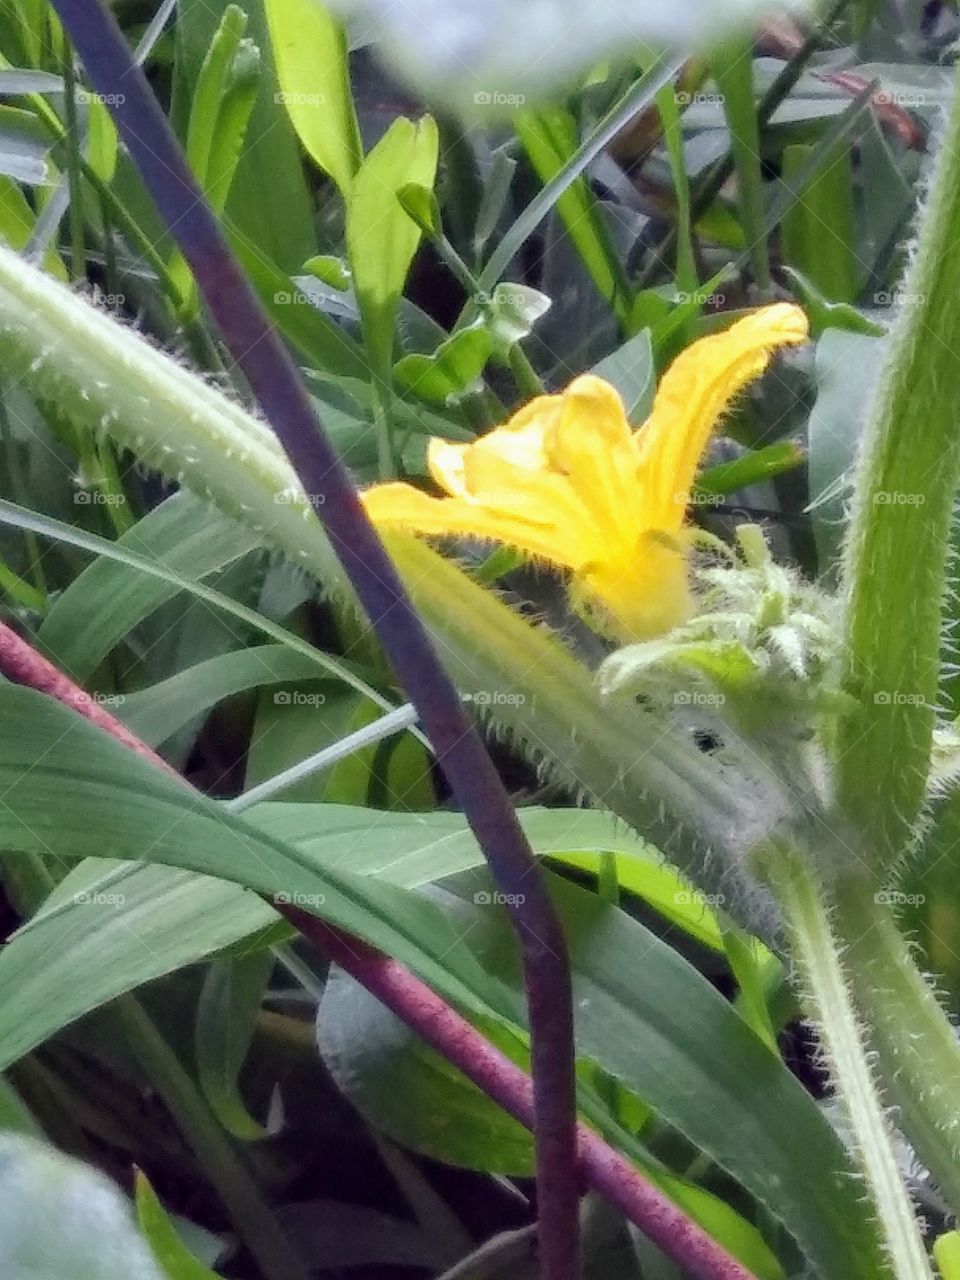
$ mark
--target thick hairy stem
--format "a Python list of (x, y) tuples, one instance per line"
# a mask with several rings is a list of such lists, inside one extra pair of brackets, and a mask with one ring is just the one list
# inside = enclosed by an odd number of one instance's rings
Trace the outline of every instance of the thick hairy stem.
[(859, 852), (879, 869), (890, 865), (911, 842), (925, 798), (938, 687), (950, 525), (960, 470), (960, 368), (960, 237), (960, 93), (955, 93), (921, 220), (915, 256), (900, 293), (901, 311), (862, 444), (842, 576), (845, 596), (846, 688), (852, 699), (841, 721), (837, 764), (839, 804), (864, 836)]
[(770, 857), (764, 868), (775, 888), (793, 942), (792, 950), (802, 984), (802, 994), (810, 1019), (816, 1024), (827, 1058), (838, 1097), (849, 1123), (854, 1150), (887, 1252), (892, 1275), (898, 1280), (934, 1280), (911, 1201), (896, 1159), (892, 1130), (874, 1079), (850, 986), (849, 958), (843, 954), (831, 918), (831, 906), (806, 859), (783, 846)]
[(865, 876), (841, 880), (834, 889), (837, 906), (833, 925), (844, 949), (854, 997), (863, 1017), (871, 1046), (875, 1051), (877, 1072), (887, 1097), (896, 1109), (897, 1121), (955, 1213), (960, 1212), (960, 1047), (955, 1030), (926, 980), (916, 967), (909, 946), (897, 926), (887, 895)]
[(98, 0), (56, 0), (55, 7), (95, 86), (103, 93), (134, 163), (192, 271), (198, 287), (225, 340), (294, 467), (310, 507), (320, 519), (388, 655), (417, 709), (440, 763), (490, 865), (493, 876), (508, 897), (522, 955), (529, 1012), (537, 1117), (535, 1129), (541, 1262), (544, 1280), (575, 1280), (579, 1273), (573, 1015), (569, 960), (564, 935), (537, 864), (494, 765), (428, 639), (396, 571), (363, 510), (350, 477), (316, 419), (315, 411), (291, 358), (258, 303), (205, 200), (173, 132), (113, 17)]
[[(535, 1125), (534, 1082), (523, 1071), (403, 965), (356, 938), (295, 907), (271, 901), (270, 905), (402, 1019), (407, 1025), (529, 1130)], [(593, 1130), (577, 1125), (579, 1181), (607, 1198), (696, 1280), (757, 1280)], [(0, 674), (50, 695), (188, 787), (187, 783), (163, 759), (6, 625), (0, 622)]]

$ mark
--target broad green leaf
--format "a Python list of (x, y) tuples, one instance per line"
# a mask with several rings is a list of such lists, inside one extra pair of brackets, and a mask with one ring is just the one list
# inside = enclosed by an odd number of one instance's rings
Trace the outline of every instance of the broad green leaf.
[[(55, 659), (79, 681), (87, 678), (116, 644), (158, 606), (177, 595), (177, 587), (170, 582), (133, 574), (121, 563), (100, 559), (83, 571), (57, 599), (41, 626), (38, 638)], [(181, 491), (145, 517), (120, 540), (118, 546), (157, 560), (185, 582), (199, 580), (233, 562), (259, 545), (259, 536), (187, 493)]]
[[(100, 554), (106, 563), (134, 569), (150, 584), (157, 582), (165, 584), (165, 589), (154, 595), (138, 581), (135, 590), (123, 587), (124, 595), (136, 596), (139, 610), (150, 611), (182, 590), (313, 662), (320, 673), (334, 676), (370, 699), (387, 712), (396, 705), (355, 673), (353, 664), (334, 658), (252, 609), (182, 574), (162, 559), (154, 559), (127, 549), (127, 538), (114, 543), (57, 521), (0, 500), (0, 522), (35, 531), (77, 547)], [(65, 629), (56, 633), (58, 642), (69, 643), (69, 637)], [(119, 639), (130, 620), (121, 618), (123, 625), (114, 639)], [(83, 578), (81, 574), (71, 586), (70, 590)], [(167, 508), (165, 504), (151, 515)], [(187, 494), (178, 494), (176, 498), (186, 498)], [(120, 575), (114, 581), (124, 583)], [(40, 641), (46, 639), (41, 629)], [(98, 590), (104, 584), (98, 579)], [(197, 569), (196, 558), (191, 568)], [(81, 651), (87, 654), (86, 643)]]
[(148, 688), (116, 699), (115, 712), (138, 736), (152, 746), (160, 745), (196, 716), (205, 712), (226, 698), (263, 686), (280, 684), (292, 686), (317, 675), (317, 661), (312, 655), (279, 644), (256, 646), (216, 656), (180, 671), (175, 675)]
[(404, 356), (393, 369), (398, 383), (419, 397), (433, 404), (441, 405), (474, 389), (493, 350), (493, 337), (481, 322), (460, 330), (447, 339), (430, 355), (416, 353)]
[(285, 107), (304, 148), (321, 169), (332, 178), (346, 200), (362, 160), (362, 145), (351, 91), (347, 43), (342, 26), (319, 0), (265, 0), (280, 89), (278, 99)]
[(214, 1114), (229, 1133), (240, 1140), (255, 1141), (265, 1136), (265, 1130), (247, 1110), (240, 1092), (238, 1078), (248, 1051), (274, 962), (273, 956), (268, 951), (258, 951), (246, 957), (233, 957), (216, 960), (209, 968), (197, 1006), (195, 1030), (195, 1045), (198, 1082)]
[[(786, 263), (811, 281), (820, 294), (833, 303), (852, 303), (858, 295), (864, 269), (858, 253), (855, 213), (853, 204), (855, 185), (850, 143), (846, 142), (819, 158), (819, 167), (815, 178), (807, 184), (784, 218), (781, 227), (781, 249)], [(795, 174), (801, 171), (815, 151), (812, 147), (797, 145), (783, 149), (782, 180), (788, 189)]]
[(863, 422), (864, 410), (879, 376), (886, 345), (884, 340), (830, 328), (817, 343), (815, 371), (818, 396), (809, 419), (809, 486), (812, 522), (818, 549), (820, 575), (832, 575), (845, 533), (846, 513)]
[[(6, 734), (0, 739), (0, 843), (12, 852), (48, 853), (55, 847), (59, 857), (135, 856), (231, 879), (262, 893), (278, 894), (373, 943), (408, 965), (465, 1011), (510, 1028), (523, 1014), (513, 938), (488, 890), (470, 889), (468, 903), (446, 894), (442, 905), (354, 872), (318, 867), (305, 851), (258, 831), (167, 777), (67, 710), (28, 689), (0, 685)], [(615, 1075), (772, 1209), (824, 1274), (874, 1280), (879, 1265), (870, 1228), (841, 1145), (807, 1094), (719, 994), (671, 949), (636, 922), (575, 887), (553, 882), (553, 891), (567, 925), (577, 980), (578, 1035), (581, 1052)], [(17, 995), (0, 1008), (0, 1063), (12, 1061), (50, 1031), (49, 1011), (36, 999), (12, 945), (0, 958), (2, 986)], [(337, 862), (347, 862), (364, 840), (337, 842)]]
[(137, 1232), (128, 1205), (118, 1188), (98, 1171), (60, 1153), (44, 1143), (21, 1136), (0, 1134), (0, 1272), (6, 1280), (127, 1280), (165, 1280), (144, 1241)]
[[(334, 967), (318, 1010), (317, 1031), (322, 1056), (339, 1087), (368, 1121), (413, 1150), (461, 1167), (516, 1176), (531, 1176), (534, 1167), (531, 1134), (506, 1115), (458, 1071), (430, 1049), (352, 979)], [(682, 1179), (656, 1168), (649, 1158), (642, 1161), (645, 1173), (750, 1267), (759, 1280), (780, 1280), (784, 1273), (756, 1230), (720, 1199)], [(591, 1063), (582, 1063), (582, 1083), (589, 1085)], [(616, 1083), (605, 1079), (604, 1093), (617, 1089)], [(496, 1027), (484, 1026), (484, 1032), (496, 1040)]]
[(136, 1176), (135, 1190), (137, 1215), (140, 1228), (149, 1245), (155, 1260), (168, 1280), (219, 1280), (218, 1276), (197, 1259), (185, 1246), (174, 1225), (144, 1174), (138, 1170)]
[(436, 122), (426, 115), (417, 124), (405, 118), (398, 118), (363, 163), (355, 179), (347, 205), (346, 236), (350, 264), (372, 367), (387, 381), (392, 362), (396, 316), (400, 298), (422, 233), (397, 200), (397, 192), (412, 182), (432, 190), (436, 175), (439, 143)]
[(656, 383), (656, 373), (650, 329), (645, 328), (594, 366), (591, 372), (609, 382), (616, 388), (624, 402), (628, 421), (635, 426), (642, 425), (652, 406)]
[(393, 1139), (414, 1151), (468, 1169), (528, 1178), (534, 1170), (531, 1133), (489, 1100), (454, 1067), (428, 1046), (338, 967), (331, 971), (317, 1014), (317, 1032), (321, 1054), (338, 1087), (367, 1120)]

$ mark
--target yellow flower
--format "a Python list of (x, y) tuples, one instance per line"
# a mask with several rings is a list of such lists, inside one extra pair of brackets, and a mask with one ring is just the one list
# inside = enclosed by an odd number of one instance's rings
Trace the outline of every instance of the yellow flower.
[(588, 375), (577, 378), (563, 394), (536, 398), (505, 424), (466, 446), (432, 438), (427, 458), (432, 477), (449, 496), (436, 499), (403, 482), (374, 486), (362, 496), (371, 519), (384, 530), (397, 528), (429, 536), (464, 535), (495, 540), (570, 572), (572, 605), (596, 627), (622, 640), (641, 640), (665, 633), (688, 618), (693, 606), (686, 561), (694, 533), (685, 522), (690, 492), (713, 429), (737, 392), (764, 371), (775, 348), (804, 341), (808, 331), (804, 312), (789, 304), (775, 304), (748, 314), (724, 332), (693, 343), (674, 362), (661, 381), (650, 418), (636, 431), (630, 429), (619, 394), (604, 380)]

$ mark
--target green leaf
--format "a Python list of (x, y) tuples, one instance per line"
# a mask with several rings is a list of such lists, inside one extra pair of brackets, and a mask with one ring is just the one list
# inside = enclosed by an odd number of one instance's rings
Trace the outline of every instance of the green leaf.
[(174, 577), (174, 581), (134, 574), (120, 562), (101, 559), (84, 569), (54, 603), (39, 631), (39, 642), (78, 681), (87, 679), (113, 647), (151, 612), (178, 594), (177, 579), (185, 586), (219, 570), (255, 548), (259, 542), (257, 534), (218, 513), (189, 493), (182, 492), (164, 502), (119, 540), (116, 547), (156, 559)]
[[(0, 810), (0, 843), (13, 852), (47, 852), (55, 846), (60, 857), (137, 855), (234, 880), (266, 894), (280, 893), (410, 965), (447, 998), (472, 1014), (499, 1020), (506, 1029), (522, 1016), (514, 940), (499, 908), (478, 901), (438, 904), (366, 876), (319, 866), (305, 851), (258, 831), (164, 775), (63, 707), (30, 690), (0, 685), (6, 732), (0, 740), (0, 784), (7, 798)], [(667, 946), (639, 925), (580, 889), (553, 883), (573, 950), (581, 1050), (623, 1081), (776, 1212), (824, 1273), (875, 1280), (873, 1238), (840, 1144), (805, 1092), (717, 992)], [(0, 1064), (31, 1047), (50, 1013), (35, 999), (11, 945), (0, 958), (4, 989), (16, 994), (0, 1007)], [(334, 842), (337, 861), (357, 853), (342, 836)], [(391, 855), (376, 836), (368, 838), (380, 860)]]
[(438, 198), (432, 189), (415, 183), (410, 183), (400, 188), (397, 197), (402, 208), (426, 236), (435, 238), (443, 234), (442, 218)]
[(455, 333), (443, 342), (432, 355), (414, 353), (404, 357), (394, 366), (394, 375), (398, 383), (429, 403), (445, 406), (450, 400), (475, 389), (494, 347), (493, 335), (480, 321)]
[(477, 298), (481, 305), (483, 318), (489, 329), (499, 356), (506, 359), (511, 348), (529, 335), (537, 321), (550, 309), (552, 302), (546, 295), (531, 287), (514, 283), (500, 282), (490, 296), (481, 295)]
[(709, 468), (701, 473), (694, 488), (694, 501), (724, 496), (759, 483), (796, 468), (804, 461), (804, 453), (798, 445), (791, 441), (785, 441), (744, 453), (741, 457)]
[(956, 1231), (950, 1231), (940, 1236), (935, 1242), (933, 1248), (934, 1258), (940, 1272), (941, 1280), (960, 1280), (960, 1234)]
[(319, 167), (333, 179), (344, 198), (348, 198), (354, 179), (362, 160), (362, 145), (350, 85), (348, 49), (343, 28), (319, 0), (265, 0), (280, 87), (279, 101), (285, 106), (303, 147)]
[(248, 956), (214, 961), (207, 974), (197, 1006), (195, 1040), (198, 1082), (214, 1114), (229, 1133), (240, 1140), (255, 1141), (265, 1136), (266, 1131), (249, 1113), (240, 1094), (238, 1079), (254, 1033), (265, 990), (274, 965), (274, 958), (269, 951), (260, 951)]
[[(306, 184), (298, 141), (283, 106), (279, 103), (263, 0), (243, 0), (242, 8), (249, 15), (248, 35), (262, 52), (264, 71), (224, 213), (233, 238), (243, 244), (256, 262), (274, 263), (285, 272), (295, 271), (316, 249), (313, 198)], [(227, 0), (178, 0), (175, 29), (176, 53), (172, 118), (184, 139), (201, 68), (227, 5)], [(270, 173), (269, 182), (264, 182), (264, 173)]]
[(165, 1280), (133, 1224), (128, 1205), (116, 1186), (99, 1172), (55, 1151), (45, 1144), (22, 1136), (0, 1134), (0, 1272), (6, 1280), (125, 1280)]
[(835, 576), (836, 564), (846, 532), (846, 517), (853, 472), (864, 424), (864, 407), (870, 401), (880, 374), (887, 343), (879, 339), (838, 329), (829, 329), (817, 344), (815, 367), (817, 398), (808, 420), (810, 509), (821, 574)]
[[(226, 204), (259, 88), (261, 69), (259, 52), (251, 41), (242, 39), (247, 25), (247, 14), (231, 3), (225, 8), (220, 25), (214, 35), (200, 70), (190, 114), (186, 150), (193, 171), (214, 210), (221, 214)], [(171, 262), (170, 271), (180, 290), (185, 311), (192, 314), (198, 307), (198, 291), (182, 253), (176, 251)]]
[(831, 302), (822, 294), (814, 283), (793, 267), (784, 265), (781, 269), (790, 280), (797, 295), (809, 317), (812, 338), (819, 339), (828, 329), (835, 328), (854, 333), (877, 337), (885, 335), (885, 327), (868, 316), (856, 307), (844, 302)]
[[(807, 278), (822, 295), (834, 303), (852, 303), (858, 295), (863, 268), (858, 252), (853, 195), (855, 188), (850, 142), (846, 141), (818, 157), (818, 169), (784, 217), (781, 230), (781, 246), (786, 263)], [(782, 180), (788, 189), (795, 174), (802, 172), (816, 150), (812, 146), (788, 146), (783, 151)]]
[[(14, 249), (21, 250), (27, 245), (35, 227), (36, 215), (19, 186), (12, 178), (0, 174), (0, 239)], [(68, 273), (55, 247), (51, 246), (46, 252), (43, 259), (44, 269), (62, 281), (67, 281)]]
[[(632, 290), (595, 196), (583, 177), (572, 182), (557, 202), (557, 210), (567, 231), (600, 295), (613, 309), (622, 328), (628, 327), (632, 308)], [(575, 119), (570, 112), (560, 107), (549, 107), (535, 113), (521, 112), (513, 120), (514, 127), (540, 179), (546, 184), (555, 178), (578, 151), (580, 139)]]
[(154, 1258), (168, 1280), (219, 1280), (218, 1276), (195, 1257), (183, 1243), (174, 1225), (144, 1174), (138, 1170), (136, 1176), (135, 1191), (137, 1215), (140, 1228), (152, 1251)]
[[(303, 656), (315, 664), (319, 672), (335, 676), (373, 701), (385, 711), (394, 709), (394, 704), (356, 674), (353, 664), (330, 656), (292, 632), (285, 629), (268, 618), (215, 590), (184, 576), (160, 559), (154, 560), (127, 549), (123, 539), (115, 543), (0, 500), (0, 522), (31, 530), (103, 556), (106, 562), (133, 568), (149, 582), (160, 581), (169, 589), (159, 599), (137, 581), (135, 589), (122, 588), (125, 593), (136, 597), (139, 610), (146, 605), (148, 613), (159, 603), (182, 590)], [(58, 629), (55, 635), (58, 643), (68, 643), (67, 633)], [(87, 653), (86, 645), (103, 642), (86, 637), (80, 652)], [(130, 623), (125, 613), (120, 634)], [(41, 641), (46, 640), (41, 628)], [(113, 581), (124, 582), (119, 576)], [(187, 498), (185, 493), (175, 497)]]
[[(534, 1171), (531, 1133), (489, 1100), (452, 1065), (429, 1047), (339, 968), (332, 969), (316, 1016), (320, 1051), (339, 1088), (364, 1117), (394, 1140), (415, 1151), (466, 1169), (528, 1177)], [(488, 1036), (494, 1028), (483, 1027)]]
[(159, 746), (185, 725), (226, 698), (263, 686), (281, 684), (290, 686), (317, 676), (317, 661), (311, 654), (274, 644), (252, 647), (212, 657), (178, 672), (173, 676), (148, 688), (116, 699), (115, 713), (143, 740), (152, 746)]
[(651, 410), (656, 386), (656, 374), (650, 329), (643, 328), (625, 343), (594, 366), (591, 372), (609, 382), (616, 388), (624, 402), (628, 421), (635, 426), (641, 426)]
[(351, 284), (351, 274), (345, 262), (339, 257), (332, 255), (317, 255), (307, 260), (303, 265), (303, 271), (314, 276), (323, 283), (341, 292), (347, 291)]
[[(432, 190), (437, 168), (439, 143), (436, 122), (426, 115), (417, 124), (405, 118), (398, 118), (361, 165), (347, 203), (346, 240), (355, 289), (362, 316), (365, 337), (372, 366), (387, 381), (392, 362), (396, 314), (406, 278), (423, 233), (399, 204), (398, 192), (412, 183)], [(312, 6), (316, 0), (304, 0)]]

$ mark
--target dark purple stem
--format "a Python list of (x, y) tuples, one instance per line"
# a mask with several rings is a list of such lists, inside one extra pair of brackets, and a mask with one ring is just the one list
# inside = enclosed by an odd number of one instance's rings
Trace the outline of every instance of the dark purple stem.
[(574, 1047), (570, 967), (564, 935), (533, 854), (497, 772), (450, 679), (443, 668), (383, 546), (365, 514), (352, 481), (322, 429), (295, 366), (237, 264), (157, 100), (114, 19), (98, 0), (54, 0), (54, 5), (97, 90), (104, 95), (129, 152), (158, 209), (189, 264), (217, 326), (287, 454), (431, 740), (440, 765), (511, 908), (521, 947), (532, 1044), (532, 1067), (535, 1086), (540, 1258), (543, 1280), (575, 1280), (580, 1275), (576, 1165)]
[[(273, 907), (420, 1036), (526, 1128), (534, 1129), (536, 1109), (533, 1080), (409, 970), (368, 944), (295, 907), (269, 900)], [(696, 1280), (757, 1280), (604, 1140), (583, 1125), (576, 1126), (580, 1178), (584, 1185), (602, 1194)], [(0, 622), (0, 674), (55, 698), (187, 787), (188, 783), (171, 766), (8, 626)]]

